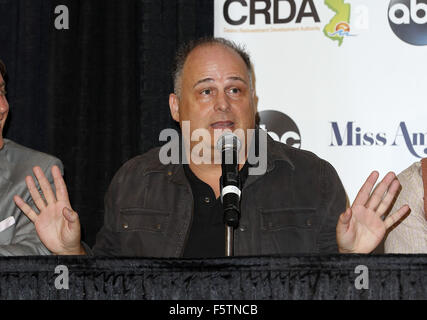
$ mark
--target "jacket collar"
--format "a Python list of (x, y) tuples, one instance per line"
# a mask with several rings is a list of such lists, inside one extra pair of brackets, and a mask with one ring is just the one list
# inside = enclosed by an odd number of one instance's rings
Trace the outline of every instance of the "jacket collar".
[(266, 171), (269, 172), (273, 170), (276, 162), (281, 161), (288, 163), (288, 164), (293, 171), (295, 167), (293, 162), (289, 156), (289, 151), (290, 151), (289, 147), (282, 143), (274, 140), (268, 135), (266, 131), (260, 129), (258, 134), (263, 134), (267, 135), (267, 167)]
[[(271, 172), (275, 167), (278, 162), (284, 162), (288, 164), (292, 171), (296, 168), (289, 156), (290, 147), (289, 147), (282, 143), (274, 141), (266, 132), (260, 128), (258, 134), (267, 136), (267, 163), (266, 172)], [(265, 173), (260, 175), (249, 175), (244, 186), (245, 188), (252, 184), (265, 174)]]
[(4, 144), (2, 148), (0, 150), (0, 176), (4, 179), (8, 180), (10, 177), (12, 170), (12, 165), (10, 162), (8, 154), (9, 150), (8, 149), (9, 140), (5, 139), (4, 140)]
[[(290, 147), (287, 146), (279, 142), (274, 141), (264, 130), (258, 128), (255, 132), (257, 136), (262, 134), (267, 135), (267, 165), (266, 172), (272, 171), (278, 161), (286, 162), (293, 171), (295, 168), (294, 164), (289, 156)], [(165, 165), (160, 162), (158, 155), (161, 148), (157, 148), (152, 151), (156, 154), (156, 158), (147, 165), (144, 175), (157, 172), (165, 174), (169, 177), (169, 181), (177, 184), (188, 185), (184, 170), (182, 163), (178, 164), (169, 164)], [(248, 178), (253, 177), (248, 180), (255, 180), (262, 175), (257, 176), (249, 176)], [(255, 147), (254, 143), (256, 139), (252, 140), (251, 148)], [(183, 157), (185, 157), (184, 153)]]

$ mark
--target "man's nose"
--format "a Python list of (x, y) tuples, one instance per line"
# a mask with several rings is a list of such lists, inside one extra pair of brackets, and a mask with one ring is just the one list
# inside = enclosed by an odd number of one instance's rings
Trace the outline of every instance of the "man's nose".
[(219, 93), (216, 100), (215, 105), (215, 111), (220, 111), (224, 112), (229, 111), (229, 110), (231, 107), (228, 96), (224, 93)]

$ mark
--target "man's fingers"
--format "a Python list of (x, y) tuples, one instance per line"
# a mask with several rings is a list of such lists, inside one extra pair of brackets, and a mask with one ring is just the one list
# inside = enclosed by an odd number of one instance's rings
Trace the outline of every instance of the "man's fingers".
[(27, 176), (25, 179), (25, 181), (31, 196), (38, 209), (41, 211), (42, 210), (46, 207), (46, 205), (40, 194), (32, 177), (31, 176)]
[(396, 179), (396, 175), (393, 172), (389, 172), (381, 181), (374, 190), (367, 203), (366, 206), (370, 209), (375, 211), (376, 210), (383, 199), (385, 193), (389, 188), (392, 182)]
[(51, 169), (56, 191), (57, 199), (59, 201), (64, 201), (69, 203), (69, 199), (66, 185), (64, 181), (59, 168), (55, 165)]
[(384, 222), (385, 222), (386, 229), (388, 229), (392, 226), (398, 221), (409, 211), (409, 207), (408, 205), (404, 205), (395, 213), (387, 217)]
[(340, 215), (339, 220), (337, 226), (337, 233), (339, 234), (343, 234), (347, 232), (352, 215), (352, 211), (351, 208), (347, 208), (345, 212)]
[(400, 185), (399, 181), (396, 178), (392, 183), (387, 192), (385, 197), (384, 198), (381, 202), (376, 212), (377, 215), (380, 216), (384, 215), (386, 212), (390, 207), (395, 196), (399, 189)]
[(341, 219), (342, 223), (347, 224), (350, 222), (352, 214), (352, 212), (351, 208), (347, 208), (345, 212), (341, 215)]
[(34, 224), (36, 220), (37, 220), (38, 216), (28, 204), (18, 196), (16, 194), (13, 199), (14, 199), (15, 203)]
[(65, 206), (63, 210), (62, 208), (62, 214), (64, 217), (68, 222), (73, 223), (79, 220), (79, 214), (78, 216), (77, 212), (73, 211), (66, 207)]
[(37, 166), (33, 168), (33, 171), (38, 181), (44, 196), (47, 202), (47, 204), (54, 203), (56, 202), (56, 199), (51, 187), (51, 185), (47, 178), (45, 176), (42, 169)]
[(353, 203), (353, 205), (358, 205), (365, 206), (369, 198), (371, 192), (379, 176), (379, 174), (377, 171), (373, 171), (362, 186), (357, 195)]

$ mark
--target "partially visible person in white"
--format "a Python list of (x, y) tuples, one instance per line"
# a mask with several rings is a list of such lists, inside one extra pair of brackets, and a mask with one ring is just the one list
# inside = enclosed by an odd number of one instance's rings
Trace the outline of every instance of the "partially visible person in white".
[(398, 208), (404, 204), (408, 204), (411, 210), (410, 214), (393, 228), (389, 233), (385, 241), (385, 253), (415, 254), (416, 253), (427, 253), (427, 219), (424, 210), (424, 191), (422, 175), (421, 161), (413, 164), (398, 175), (398, 179), (402, 187), (402, 189), (397, 199), (391, 212)]

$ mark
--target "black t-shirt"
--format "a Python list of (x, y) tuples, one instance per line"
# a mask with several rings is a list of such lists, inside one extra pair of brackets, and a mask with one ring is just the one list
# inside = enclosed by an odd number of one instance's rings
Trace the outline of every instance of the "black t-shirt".
[[(192, 223), (189, 235), (183, 256), (185, 258), (196, 258), (219, 257), (225, 256), (225, 225), (223, 221), (223, 210), (220, 197), (216, 199), (215, 194), (211, 187), (207, 184), (199, 179), (191, 170), (188, 164), (184, 164), (184, 171), (192, 189), (194, 205)], [(241, 186), (243, 186), (248, 174), (248, 165), (247, 161), (240, 171)]]

